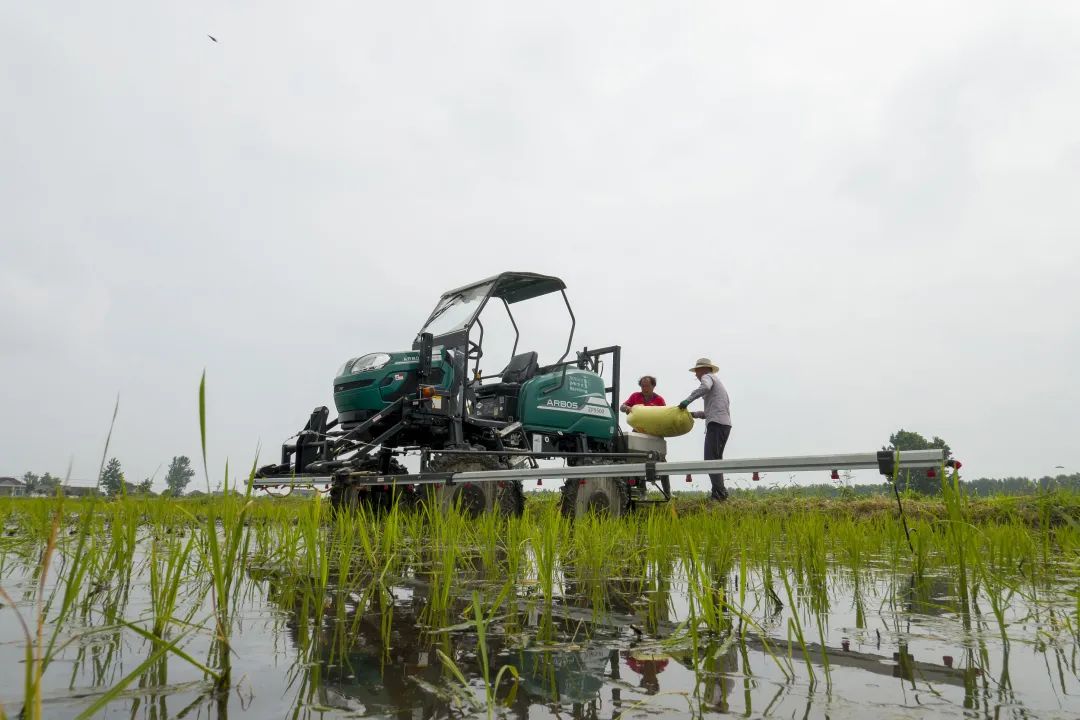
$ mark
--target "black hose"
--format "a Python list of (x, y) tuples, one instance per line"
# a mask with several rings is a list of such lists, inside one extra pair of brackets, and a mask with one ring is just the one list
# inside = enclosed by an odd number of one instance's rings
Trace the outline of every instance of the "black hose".
[(898, 507), (899, 514), (902, 521), (910, 551), (913, 553), (913, 545), (911, 541), (909, 528), (907, 523), (905, 514), (902, 505), (895, 477), (894, 476), (892, 484)]

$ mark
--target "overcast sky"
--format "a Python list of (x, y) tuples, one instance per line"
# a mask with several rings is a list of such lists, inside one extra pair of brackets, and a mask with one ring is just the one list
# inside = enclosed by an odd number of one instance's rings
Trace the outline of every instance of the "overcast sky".
[[(129, 481), (162, 475), (172, 455), (199, 456), (197, 386), (207, 368), (211, 475), (216, 483), (226, 460), (249, 467), (259, 443), (268, 462), (316, 405), (332, 405), (332, 373), (346, 359), (372, 350), (406, 349), (441, 291), (504, 269), (554, 273), (566, 279), (578, 319), (575, 346), (623, 345), (625, 384), (647, 372), (659, 377), (659, 392), (675, 403), (695, 386), (687, 369), (701, 354), (715, 359), (733, 400), (729, 457), (876, 450), (900, 427), (946, 438), (974, 477), (1080, 471), (1077, 369), (1080, 343), (1080, 5), (1074, 2), (550, 3), (102, 2), (8, 2), (0, 15), (0, 476), (44, 471), (94, 479), (117, 393), (121, 401), (110, 453), (121, 460)], [(535, 343), (543, 362), (557, 359), (566, 318), (555, 312)], [(702, 428), (670, 445), (680, 459), (699, 457)]]

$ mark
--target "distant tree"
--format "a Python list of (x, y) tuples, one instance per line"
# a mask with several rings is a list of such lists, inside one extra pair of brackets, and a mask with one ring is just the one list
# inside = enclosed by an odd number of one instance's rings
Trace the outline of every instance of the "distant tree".
[(57, 488), (61, 485), (62, 479), (56, 476), (52, 476), (50, 473), (46, 472), (39, 478), (37, 489), (40, 492), (47, 494), (55, 494)]
[(112, 458), (108, 462), (100, 477), (99, 484), (104, 493), (108, 495), (119, 495), (124, 487), (124, 477), (120, 463), (116, 458)]
[(1058, 490), (1080, 491), (1080, 472), (1071, 474), (1061, 474), (1054, 477), (1046, 476), (1037, 479), (1024, 477), (1010, 477), (998, 479), (979, 478), (964, 483), (971, 494), (984, 496), (997, 495), (1027, 495), (1042, 492)]
[(136, 492), (142, 494), (153, 494), (152, 487), (152, 478), (146, 478), (135, 486), (136, 488)]
[(27, 493), (33, 493), (38, 489), (38, 485), (40, 481), (40, 477), (36, 474), (32, 472), (27, 472), (23, 475), (22, 480), (25, 485)]
[(171, 462), (165, 479), (166, 485), (172, 495), (179, 496), (183, 494), (185, 489), (196, 472), (191, 467), (189, 458), (186, 456), (174, 456)]
[(47, 472), (40, 476), (35, 473), (28, 472), (23, 475), (22, 480), (25, 484), (27, 493), (34, 493), (53, 494), (61, 483), (61, 478), (54, 476)]
[[(889, 450), (915, 450), (940, 449), (944, 451), (945, 460), (951, 459), (952, 455), (950, 447), (942, 438), (935, 436), (930, 441), (919, 433), (900, 429), (889, 437), (889, 445), (882, 449)], [(912, 489), (925, 494), (934, 494), (941, 491), (941, 481), (935, 472), (933, 476), (929, 475), (929, 469), (911, 469), (898, 472), (896, 481), (901, 489)]]

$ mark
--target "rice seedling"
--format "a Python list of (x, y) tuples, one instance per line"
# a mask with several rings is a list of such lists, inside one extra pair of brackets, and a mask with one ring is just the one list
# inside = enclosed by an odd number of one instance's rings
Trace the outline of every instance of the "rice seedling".
[[(512, 665), (507, 664), (500, 667), (492, 680), (488, 649), (487, 631), (492, 619), (506, 597), (502, 594), (487, 612), (483, 612), (479, 593), (473, 591), (471, 606), (477, 642), (481, 674), (483, 679), (487, 713), (489, 718), (494, 718), (497, 694), (505, 675), (509, 673), (515, 683), (509, 696), (506, 700), (506, 704), (510, 704), (513, 700), (516, 684), (520, 677), (517, 669)], [(464, 690), (468, 691), (468, 684), (458, 666), (441, 649), (436, 651), (441, 661), (448, 670), (462, 685)]]
[(552, 606), (555, 596), (556, 570), (567, 532), (567, 527), (561, 515), (550, 509), (543, 518), (543, 522), (534, 526), (530, 535), (530, 546), (538, 584), (542, 599), (539, 637), (547, 642), (554, 638), (552, 622)]

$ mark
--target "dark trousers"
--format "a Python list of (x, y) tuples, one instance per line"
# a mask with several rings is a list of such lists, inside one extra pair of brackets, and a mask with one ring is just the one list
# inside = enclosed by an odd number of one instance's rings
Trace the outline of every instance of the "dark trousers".
[[(704, 449), (704, 460), (723, 459), (723, 453), (731, 431), (731, 426), (713, 422), (707, 423)], [(711, 489), (711, 498), (715, 500), (725, 500), (728, 494), (725, 487), (723, 473), (710, 473)]]

